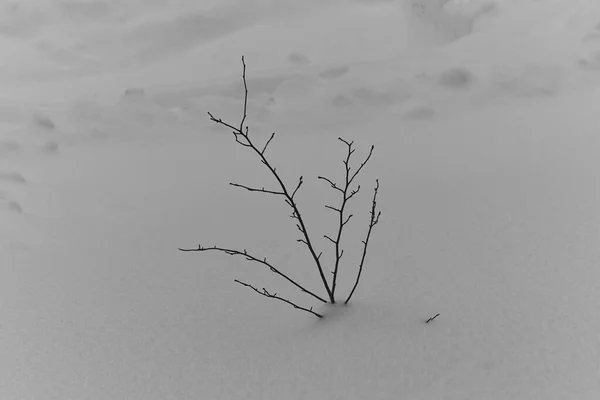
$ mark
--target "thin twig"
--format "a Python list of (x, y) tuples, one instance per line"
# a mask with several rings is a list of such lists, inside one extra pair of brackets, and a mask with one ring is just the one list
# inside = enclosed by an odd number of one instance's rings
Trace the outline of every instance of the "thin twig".
[[(243, 117), (240, 123), (239, 132), (243, 132), (244, 130), (244, 123), (246, 119), (247, 115), (248, 94), (248, 90), (246, 76), (246, 67), (245, 60), (244, 56), (241, 57), (243, 68), (243, 72), (242, 74), (245, 93), (244, 98), (244, 100)], [(248, 127), (246, 127), (246, 138), (248, 135)]]
[(372, 207), (370, 213), (371, 216), (368, 230), (366, 238), (363, 242), (363, 251), (361, 261), (359, 265), (359, 269), (354, 286), (353, 287), (344, 304), (348, 303), (353, 295), (357, 287), (362, 273), (363, 267), (367, 252), (368, 245), (371, 233), (373, 228), (379, 221), (381, 215), (381, 211), (377, 211), (377, 196), (379, 188), (379, 180), (376, 180), (376, 185), (374, 189), (374, 193), (372, 203)]
[(303, 176), (300, 176), (299, 181), (297, 186), (293, 192), (291, 196), (292, 200), (295, 196), (295, 195), (302, 185), (303, 183)]
[(344, 222), (342, 222), (342, 226), (345, 226), (350, 220), (353, 216), (353, 214), (350, 214)]
[(351, 184), (362, 169), (367, 163), (371, 157), (374, 150), (374, 145), (372, 145), (370, 149), (370, 151), (367, 157), (363, 163), (361, 163), (361, 164), (357, 170), (350, 179), (349, 182)]
[(339, 191), (343, 193), (343, 190), (340, 188), (332, 181), (330, 179), (323, 176), (318, 176), (318, 180), (319, 179), (323, 180), (329, 183), (332, 188)]
[(209, 111), (208, 114), (210, 116), (210, 120), (214, 122), (225, 126), (233, 130), (234, 135), (238, 135), (239, 134), (243, 135), (244, 134), (240, 132), (239, 129), (223, 121), (222, 120), (222, 119), (214, 117)]
[(275, 133), (272, 133), (271, 137), (268, 140), (260, 153), (264, 155), (265, 151), (266, 153), (267, 147), (268, 147), (270, 143), (273, 139), (275, 135)]
[(329, 205), (325, 205), (325, 208), (330, 209), (338, 213), (342, 212), (341, 211), (341, 210), (335, 207)]
[(277, 293), (272, 294), (268, 292), (265, 288), (262, 288), (262, 291), (251, 285), (243, 282), (237, 279), (233, 280), (239, 284), (250, 288), (259, 294), (265, 297), (279, 300), (284, 302), (292, 306), (296, 309), (299, 309), (310, 313), (314, 315), (319, 318), (323, 318), (324, 316), (314, 311), (312, 307), (310, 308), (306, 308), (298, 305), (285, 298), (278, 296)]
[(233, 183), (228, 183), (232, 186), (242, 188), (252, 192), (259, 192), (276, 195), (284, 195), (284, 193), (275, 191), (267, 190), (264, 187), (260, 189), (254, 188), (249, 187), (241, 184)]
[(436, 316), (431, 317), (424, 322), (427, 323), (427, 324), (431, 322), (437, 318), (440, 314), (439, 313), (435, 315)]
[(357, 187), (357, 189), (353, 190), (348, 196), (347, 200), (349, 200), (353, 197), (360, 191), (361, 187), (359, 184)]
[(336, 241), (327, 235), (324, 235), (324, 238), (328, 239), (330, 241), (335, 245)]
[(213, 247), (203, 247), (199, 245), (197, 249), (179, 249), (180, 251), (187, 252), (192, 252), (215, 251), (222, 252), (234, 256), (242, 256), (246, 258), (246, 260), (255, 262), (263, 265), (269, 268), (270, 271), (282, 277), (305, 293), (310, 295), (323, 303), (327, 303), (327, 300), (326, 300), (309, 290), (305, 288), (280, 271), (268, 262), (266, 258), (261, 259), (251, 255), (245, 250), (241, 251), (234, 249), (223, 248), (215, 246)]

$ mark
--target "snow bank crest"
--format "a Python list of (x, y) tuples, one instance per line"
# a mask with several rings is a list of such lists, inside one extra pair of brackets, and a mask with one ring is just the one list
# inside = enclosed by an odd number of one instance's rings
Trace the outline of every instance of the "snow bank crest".
[(418, 47), (430, 45), (442, 45), (452, 42), (470, 34), (473, 30), (474, 23), (477, 18), (494, 10), (498, 4), (493, 0), (405, 0), (404, 4), (407, 27), (407, 41), (409, 46)]

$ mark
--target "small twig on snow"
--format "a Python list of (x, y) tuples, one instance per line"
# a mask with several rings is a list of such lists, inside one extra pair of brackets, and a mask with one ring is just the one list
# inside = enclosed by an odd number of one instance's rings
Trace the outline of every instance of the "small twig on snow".
[(240, 187), (253, 192), (260, 192), (277, 195), (283, 195), (287, 204), (292, 208), (292, 218), (296, 219), (298, 228), (303, 236), (297, 241), (306, 245), (316, 265), (323, 284), (329, 298), (330, 302), (335, 303), (333, 293), (325, 276), (320, 260), (310, 238), (303, 218), (294, 199), (294, 195), (296, 194), (303, 182), (301, 177), (297, 186), (291, 194), (274, 167), (269, 162), (265, 156), (267, 148), (273, 139), (275, 134), (273, 133), (261, 150), (253, 142), (249, 136), (249, 128), (244, 126), (247, 115), (248, 93), (246, 74), (246, 66), (244, 57), (242, 55), (243, 72), (242, 76), (244, 87), (244, 104), (243, 115), (239, 127), (237, 127), (225, 122), (220, 118), (216, 118), (212, 113), (208, 113), (211, 121), (224, 126), (232, 130), (236, 142), (245, 147), (249, 147), (259, 156), (260, 160), (270, 171), (281, 188), (281, 192), (272, 191), (263, 189), (257, 189), (238, 184), (231, 184), (234, 186)]
[(427, 324), (431, 322), (437, 318), (440, 314), (439, 313), (435, 315), (436, 316), (431, 317), (424, 322), (427, 323)]

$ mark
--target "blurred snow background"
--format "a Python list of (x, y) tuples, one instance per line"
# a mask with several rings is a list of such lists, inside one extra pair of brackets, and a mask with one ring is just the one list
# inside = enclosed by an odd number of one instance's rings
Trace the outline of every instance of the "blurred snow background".
[[(592, 0), (283, 0), (179, 1), (157, 0), (87, 1), (31, 0), (0, 2), (0, 395), (1, 399), (460, 399), (597, 399), (600, 394), (600, 186), (598, 180), (600, 145), (600, 3)], [(334, 229), (335, 217), (322, 207), (334, 193), (315, 176), (341, 177), (343, 150), (336, 137), (355, 141), (359, 158), (375, 143), (375, 156), (360, 179), (365, 190), (379, 177), (382, 220), (374, 232), (364, 276), (350, 308), (326, 308), (323, 322), (233, 284), (235, 277), (286, 295), (306, 306), (312, 302), (271, 274), (241, 260), (216, 254), (181, 254), (176, 248), (215, 244), (246, 248), (318, 291), (318, 276), (281, 201), (228, 187), (229, 181), (268, 186), (272, 179), (251, 154), (236, 146), (229, 132), (209, 123), (206, 111), (237, 122), (243, 101), (240, 55), (246, 55), (250, 96), (248, 124), (257, 142), (277, 131), (269, 156), (288, 183), (304, 175), (306, 182), (297, 198), (325, 260), (333, 258), (330, 243), (320, 238)], [(356, 197), (340, 279), (343, 291), (350, 288), (368, 218), (370, 191)], [(440, 312), (432, 325), (422, 321)]]

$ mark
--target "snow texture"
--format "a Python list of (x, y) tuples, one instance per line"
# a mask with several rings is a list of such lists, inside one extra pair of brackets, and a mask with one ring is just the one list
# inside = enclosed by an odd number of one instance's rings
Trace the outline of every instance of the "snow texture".
[[(589, 0), (224, 0), (31, 1), (4, 1), (0, 8), (0, 387), (1, 400), (73, 399), (86, 400), (243, 399), (578, 400), (600, 399), (600, 134), (600, 2)], [(336, 218), (322, 206), (335, 200), (331, 189), (315, 178), (320, 175), (341, 177), (343, 150), (336, 137), (354, 140), (358, 159), (374, 144), (374, 156), (359, 178), (363, 188), (350, 205), (354, 217), (346, 230), (339, 285), (341, 297), (351, 288), (369, 216), (370, 189), (380, 179), (381, 222), (374, 230), (361, 283), (349, 307), (316, 304), (273, 274), (237, 258), (211, 253), (180, 253), (177, 248), (216, 245), (244, 248), (268, 260), (311, 289), (323, 292), (316, 272), (282, 201), (230, 187), (228, 181), (271, 188), (275, 184), (258, 159), (234, 142), (230, 132), (208, 121), (207, 110), (228, 121), (239, 122), (243, 101), (240, 55), (246, 56), (249, 91), (248, 122), (253, 139), (262, 144), (276, 131), (267, 155), (290, 186), (305, 176), (297, 200), (327, 268), (331, 268), (333, 248), (323, 235), (333, 233)], [(323, 321), (258, 295), (232, 282), (236, 277), (323, 312)]]

